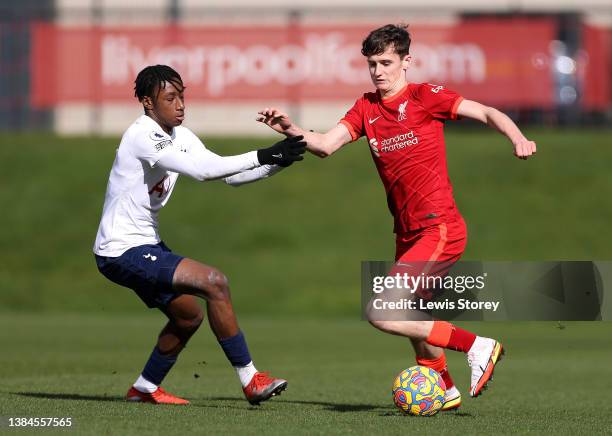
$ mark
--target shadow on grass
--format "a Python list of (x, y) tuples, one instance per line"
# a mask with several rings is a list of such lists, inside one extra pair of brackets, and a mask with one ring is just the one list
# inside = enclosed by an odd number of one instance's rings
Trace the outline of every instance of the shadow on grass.
[[(377, 410), (383, 410), (387, 409), (385, 406), (369, 404), (344, 404), (328, 402), (316, 401), (288, 400), (286, 399), (273, 399), (272, 402), (282, 404), (296, 404), (303, 405), (322, 406), (324, 410), (336, 412), (360, 412)], [(236, 397), (210, 397), (205, 400), (218, 401), (223, 401), (236, 402), (242, 405), (245, 401), (244, 398)]]
[[(467, 418), (471, 418), (475, 417), (472, 414), (463, 412), (453, 411), (449, 411), (445, 412), (439, 412), (433, 417), (428, 418), (431, 419), (436, 419), (439, 417), (448, 417)], [(422, 417), (411, 416), (406, 414), (404, 414), (398, 411), (392, 411), (394, 412), (387, 411), (387, 412), (378, 414), (379, 416), (390, 417), (405, 417), (409, 419), (413, 418), (418, 419), (422, 419)]]
[(124, 397), (114, 396), (81, 395), (77, 394), (56, 393), (34, 392), (11, 392), (11, 394), (27, 397), (34, 398), (48, 399), (65, 400), (73, 400), (96, 401), (107, 401), (114, 402), (125, 401)]
[[(297, 400), (275, 399), (272, 404), (293, 404), (302, 405), (321, 406), (323, 410), (341, 413), (348, 412), (364, 412), (379, 411), (378, 416), (391, 417), (397, 417), (403, 415), (396, 411), (390, 411), (390, 406), (369, 404), (346, 404), (318, 401), (307, 401)], [(103, 401), (118, 402), (125, 402), (124, 397), (86, 395), (57, 393), (31, 392), (11, 392), (11, 394), (34, 398), (68, 400)], [(241, 397), (209, 397), (198, 399), (206, 401), (220, 401), (236, 403), (237, 407), (241, 409), (245, 407), (245, 399)], [(456, 412), (446, 412), (442, 415), (455, 417), (468, 418), (474, 417), (470, 413)], [(222, 408), (227, 407), (222, 405), (203, 404), (194, 404), (192, 401), (192, 406), (198, 407), (215, 408)], [(258, 410), (260, 406), (252, 406), (251, 410)]]
[[(392, 405), (358, 404), (346, 404), (318, 401), (289, 400), (285, 399), (273, 399), (271, 403), (282, 404), (294, 404), (303, 405), (322, 406), (323, 410), (342, 413), (345, 412), (378, 412), (378, 416), (389, 417), (401, 417), (406, 415), (392, 409)], [(202, 400), (215, 401), (221, 401), (239, 403), (242, 409), (245, 400), (241, 397), (209, 397)], [(469, 413), (456, 411), (450, 411), (439, 414), (442, 416), (464, 418), (473, 418), (473, 415)], [(211, 406), (208, 405), (199, 407), (223, 407), (221, 406)], [(257, 410), (259, 406), (253, 406), (252, 409)]]

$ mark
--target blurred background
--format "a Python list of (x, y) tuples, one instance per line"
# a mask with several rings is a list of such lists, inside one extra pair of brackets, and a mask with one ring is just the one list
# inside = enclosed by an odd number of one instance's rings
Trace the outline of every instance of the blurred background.
[(60, 133), (120, 134), (126, 122), (140, 112), (132, 97), (133, 81), (138, 71), (148, 64), (167, 63), (178, 69), (189, 88), (190, 118), (195, 129), (210, 134), (267, 133), (252, 122), (253, 114), (265, 103), (289, 108), (303, 124), (316, 128), (327, 128), (359, 94), (370, 88), (369, 76), (359, 49), (363, 37), (373, 28), (386, 23), (408, 22), (413, 38), (412, 52), (415, 61), (409, 77), (413, 81), (439, 82), (468, 96), (511, 112), (518, 120), (548, 125), (567, 124), (601, 124), (609, 122), (612, 90), (610, 79), (612, 7), (607, 0), (569, 1), (476, 0), (423, 2), (347, 0), (328, 2), (321, 0), (278, 1), (218, 0), (25, 0), (18, 2), (3, 0), (1, 4), (0, 88), (1, 128), (11, 130), (49, 130)]
[[(254, 121), (257, 111), (269, 105), (285, 109), (306, 128), (324, 130), (334, 126), (356, 99), (372, 88), (359, 45), (370, 30), (388, 23), (408, 22), (412, 38), (413, 68), (408, 72), (410, 81), (440, 83), (470, 98), (506, 111), (538, 145), (538, 156), (525, 162), (513, 159), (508, 141), (492, 130), (466, 121), (450, 124), (446, 133), (450, 172), (458, 203), (469, 227), (468, 259), (501, 260), (612, 259), (610, 230), (612, 183), (609, 176), (612, 85), (612, 9), (609, 0), (523, 0), (337, 1), (160, 0), (0, 0), (0, 196), (1, 211), (0, 312), (27, 311), (114, 313), (143, 310), (140, 302), (129, 292), (105, 280), (96, 270), (91, 249), (99, 221), (109, 169), (121, 134), (143, 110), (133, 96), (133, 81), (140, 68), (160, 62), (177, 68), (187, 85), (187, 124), (218, 154), (241, 153), (274, 141), (272, 132)], [(218, 182), (202, 184), (182, 179), (161, 218), (161, 233), (168, 245), (179, 253), (219, 267), (229, 276), (239, 313), (273, 316), (359, 316), (360, 261), (391, 259), (395, 245), (384, 193), (364, 142), (356, 142), (324, 162), (312, 156), (268, 181), (234, 190)]]

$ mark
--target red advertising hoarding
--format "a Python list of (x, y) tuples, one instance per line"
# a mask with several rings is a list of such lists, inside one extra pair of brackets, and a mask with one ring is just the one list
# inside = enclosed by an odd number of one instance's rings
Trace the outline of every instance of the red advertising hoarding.
[[(32, 104), (36, 107), (50, 107), (61, 102), (118, 102), (132, 98), (135, 75), (146, 65), (161, 63), (173, 66), (182, 76), (187, 87), (189, 100), (237, 101), (286, 99), (292, 101), (351, 100), (372, 89), (366, 62), (360, 52), (362, 38), (375, 26), (355, 25), (202, 27), (188, 26), (67, 28), (52, 24), (34, 24), (32, 31)], [(408, 73), (409, 81), (440, 83), (472, 99), (504, 107), (551, 107), (554, 103), (553, 81), (548, 60), (549, 45), (555, 34), (554, 20), (545, 18), (532, 19), (484, 19), (445, 25), (411, 25), (413, 66)]]
[(582, 89), (582, 107), (589, 110), (602, 111), (608, 109), (612, 100), (612, 31), (608, 28), (585, 25), (582, 29), (583, 50), (581, 56), (580, 82)]

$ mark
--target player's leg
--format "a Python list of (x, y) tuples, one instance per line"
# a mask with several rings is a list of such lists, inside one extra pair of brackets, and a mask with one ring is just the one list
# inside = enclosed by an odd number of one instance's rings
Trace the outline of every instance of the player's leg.
[[(459, 260), (465, 248), (466, 242), (464, 221), (461, 226), (447, 226), (430, 233), (424, 238), (420, 238), (413, 244), (406, 246), (405, 242), (411, 242), (398, 237), (396, 255), (400, 262), (411, 262), (417, 259), (426, 259), (430, 262), (440, 262), (434, 273), (440, 276), (445, 276), (453, 264)], [(446, 385), (445, 400), (442, 411), (455, 410), (461, 406), (461, 393), (456, 387), (447, 365), (446, 355), (443, 349), (427, 343), (425, 340), (413, 338), (411, 340), (415, 352), (417, 364), (431, 368), (440, 374)]]
[[(443, 348), (447, 348), (466, 353), (468, 362), (471, 369), (471, 378), (470, 395), (474, 397), (480, 395), (491, 378), (495, 365), (501, 358), (504, 351), (502, 345), (493, 339), (478, 336), (447, 322), (439, 321), (433, 321), (432, 328), (426, 340), (427, 344)], [(435, 260), (443, 270), (450, 266), (459, 260), (465, 248), (467, 240), (467, 229), (464, 221), (461, 217), (458, 221), (447, 224), (446, 232), (443, 236), (443, 243), (439, 242), (441, 248)], [(441, 335), (437, 335), (436, 332), (445, 332)]]
[[(401, 261), (406, 262), (415, 259), (426, 259), (440, 263), (435, 274), (441, 276), (445, 276), (452, 265), (459, 260), (465, 248), (466, 242), (466, 233), (465, 224), (462, 220), (459, 226), (451, 225), (437, 229), (409, 246), (404, 245), (407, 241), (398, 236), (396, 257)], [(442, 411), (455, 410), (461, 406), (461, 395), (454, 383), (447, 365), (444, 349), (428, 344), (425, 340), (412, 338), (411, 341), (415, 351), (417, 364), (429, 367), (439, 372), (446, 385), (445, 400)]]
[(476, 397), (481, 394), (492, 377), (495, 366), (501, 359), (504, 353), (504, 349), (500, 343), (494, 339), (478, 336), (471, 332), (460, 328), (455, 325), (445, 321), (433, 321), (431, 324), (431, 330), (425, 340), (428, 344), (443, 348), (449, 349), (466, 353), (468, 362), (471, 369), (471, 375), (470, 396)]
[(408, 337), (416, 341), (423, 341), (432, 346), (459, 351), (467, 354), (468, 362), (471, 369), (471, 380), (470, 395), (474, 397), (479, 395), (491, 377), (495, 366), (503, 354), (503, 348), (501, 344), (493, 339), (478, 336), (471, 332), (460, 328), (446, 321), (390, 321), (370, 320), (371, 324), (377, 328), (391, 334)]
[[(444, 269), (448, 269), (454, 261), (458, 260), (465, 246), (465, 239), (462, 235), (450, 244), (450, 250), (454, 253), (453, 257), (449, 257), (448, 253), (444, 253), (442, 241), (448, 242), (448, 227), (434, 227), (424, 231), (410, 232), (396, 237), (396, 253), (395, 260), (403, 265), (411, 265), (419, 271), (407, 271), (417, 276), (436, 259), (443, 255), (444, 261), (452, 261), (445, 265), (439, 265)], [(443, 349), (429, 344), (424, 339), (418, 338), (419, 332), (415, 331), (410, 338), (415, 352), (416, 364), (434, 369), (441, 375), (446, 387), (446, 401), (442, 410), (450, 410), (458, 408), (461, 404), (461, 395), (455, 385), (447, 366), (446, 357)], [(395, 327), (400, 328), (411, 327), (418, 330), (419, 327), (428, 329), (428, 325), (407, 322)], [(439, 271), (438, 274), (444, 275), (446, 271)], [(385, 326), (376, 326), (384, 331)], [(420, 332), (421, 338), (427, 330)], [(445, 247), (448, 252), (449, 247)]]
[[(468, 362), (472, 370), (470, 396), (478, 396), (489, 381), (495, 365), (503, 353), (502, 345), (492, 339), (478, 337), (474, 334), (443, 321), (380, 321), (370, 320), (371, 324), (382, 331), (411, 338), (413, 345), (425, 343), (433, 347), (446, 348), (464, 352), (468, 355)], [(457, 222), (436, 226), (414, 235), (408, 235), (404, 240), (398, 239), (396, 260), (403, 263), (417, 262), (421, 261), (434, 262), (443, 269), (435, 275), (445, 274), (444, 269), (449, 267), (459, 259), (464, 249), (466, 240), (465, 223), (461, 220)], [(419, 355), (419, 351), (429, 349), (424, 345), (418, 345), (414, 347), (417, 354), (417, 359), (424, 357)], [(455, 386), (446, 370), (447, 379), (450, 386)], [(442, 363), (438, 361), (433, 364), (437, 366)], [(430, 349), (433, 353), (436, 357), (436, 350)]]
[(460, 392), (456, 387), (448, 369), (445, 353), (443, 349), (429, 344), (424, 340), (410, 338), (415, 352), (417, 365), (424, 366), (435, 370), (440, 374), (446, 386), (445, 397), (445, 402), (441, 410), (443, 411), (454, 410), (461, 406), (461, 396)]
[(203, 320), (203, 311), (198, 301), (194, 296), (183, 294), (173, 299), (163, 311), (169, 320), (165, 327), (161, 330), (158, 340), (157, 347), (163, 354), (170, 355), (178, 355), (186, 345), (193, 334), (197, 331)]
[(252, 404), (257, 404), (279, 394), (287, 387), (287, 380), (270, 377), (265, 372), (258, 372), (254, 365), (244, 336), (239, 327), (232, 305), (230, 290), (227, 278), (222, 272), (215, 268), (190, 259), (185, 258), (178, 264), (173, 277), (173, 289), (178, 292), (197, 296), (206, 300), (208, 317), (210, 326), (230, 363), (234, 367), (242, 385), (247, 400)]
[(96, 256), (96, 262), (101, 273), (114, 282), (133, 290), (149, 308), (161, 309), (168, 317), (169, 321), (159, 336), (157, 342), (146, 363), (143, 371), (128, 392), (127, 399), (131, 401), (139, 401), (160, 404), (187, 404), (187, 401), (166, 393), (159, 386), (176, 361), (178, 354), (190, 337), (197, 329), (202, 319), (202, 310), (193, 296), (182, 296), (172, 290), (172, 278), (175, 268), (183, 258), (175, 254), (161, 242), (157, 244), (149, 244), (131, 248), (118, 257), (108, 257)]
[(156, 344), (141, 374), (128, 393), (127, 399), (131, 401), (141, 401), (159, 404), (188, 404), (188, 401), (168, 393), (159, 387), (164, 379), (176, 362), (179, 354), (183, 349), (191, 337), (198, 330), (203, 318), (203, 312), (196, 298), (190, 295), (177, 295), (166, 306), (159, 308), (168, 316), (168, 321), (160, 333)]

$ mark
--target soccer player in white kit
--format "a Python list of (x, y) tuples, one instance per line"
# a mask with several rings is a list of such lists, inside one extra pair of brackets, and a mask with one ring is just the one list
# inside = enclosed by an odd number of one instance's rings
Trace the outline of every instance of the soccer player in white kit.
[(159, 335), (158, 340), (141, 374), (127, 393), (127, 400), (163, 404), (188, 404), (187, 400), (174, 396), (161, 388), (160, 384), (175, 363), (179, 354), (203, 320), (203, 311), (195, 297), (205, 298), (210, 326), (241, 382), (246, 399), (252, 404), (259, 404), (286, 389), (287, 381), (257, 371), (251, 359), (244, 335), (240, 330), (233, 309), (227, 279), (218, 269), (173, 253), (162, 241), (158, 232), (158, 212), (168, 201), (180, 173), (201, 181), (221, 179), (227, 184), (235, 186), (267, 178), (302, 158), (306, 144), (298, 137), (283, 140), (270, 147), (235, 156), (220, 156), (207, 149), (194, 133), (181, 125), (185, 115), (184, 93), (185, 87), (179, 74), (167, 65), (148, 66), (138, 74), (135, 83), (135, 95), (143, 105), (144, 113), (127, 130), (123, 136), (112, 167), (106, 193), (102, 217), (93, 249), (100, 272), (114, 282), (134, 290), (148, 307), (160, 309), (169, 320)]

